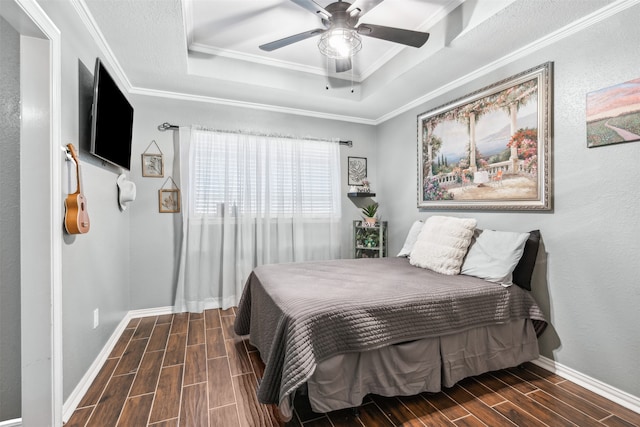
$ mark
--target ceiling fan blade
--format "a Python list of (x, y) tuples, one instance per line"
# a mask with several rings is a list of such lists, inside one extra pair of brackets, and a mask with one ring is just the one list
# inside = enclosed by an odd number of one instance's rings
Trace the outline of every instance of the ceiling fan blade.
[(354, 15), (351, 16), (356, 16), (360, 18), (384, 0), (357, 0), (347, 9), (347, 13)]
[(311, 0), (289, 0), (301, 7), (317, 15), (322, 19), (329, 19), (332, 15), (322, 7), (317, 4)]
[(370, 24), (363, 24), (356, 28), (357, 32), (361, 35), (385, 40), (410, 46), (415, 47), (421, 47), (429, 39), (429, 33), (415, 31)]
[(337, 58), (336, 60), (335, 58), (336, 69), (336, 73), (339, 73), (351, 70), (352, 66), (352, 63), (351, 58)]
[(272, 51), (286, 46), (302, 40), (324, 33), (327, 29), (316, 29), (290, 36), (285, 38), (261, 45), (258, 47), (262, 50), (267, 51)]

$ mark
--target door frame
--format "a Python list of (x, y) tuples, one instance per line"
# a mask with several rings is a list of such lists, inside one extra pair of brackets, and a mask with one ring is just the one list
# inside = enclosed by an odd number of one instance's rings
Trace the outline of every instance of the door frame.
[[(59, 30), (35, 0), (2, 0), (0, 14), (23, 36), (33, 37), (48, 41), (49, 69), (35, 70), (39, 81), (48, 81), (49, 96), (43, 103), (42, 118), (25, 120), (23, 111), (21, 122), (21, 203), (21, 229), (20, 233), (21, 259), (21, 370), (22, 393), (21, 398), (21, 421), (23, 425), (62, 426), (63, 387), (62, 342), (62, 222), (61, 149), (61, 36)], [(36, 127), (45, 130), (42, 134), (49, 136), (36, 141), (37, 156), (22, 156), (23, 123), (36, 123)], [(32, 202), (26, 199), (24, 191), (28, 191), (39, 199), (37, 207), (45, 206), (41, 212), (25, 213)], [(40, 168), (33, 179), (23, 180), (24, 175), (32, 172), (34, 167)], [(39, 232), (28, 232), (30, 227), (35, 225)], [(36, 324), (32, 318), (45, 320)], [(21, 70), (21, 92), (24, 84)], [(23, 250), (38, 249), (28, 252), (28, 258)]]

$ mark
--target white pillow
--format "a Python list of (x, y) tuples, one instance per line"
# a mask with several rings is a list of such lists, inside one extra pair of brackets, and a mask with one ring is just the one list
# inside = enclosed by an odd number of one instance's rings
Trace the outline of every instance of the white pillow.
[(512, 285), (512, 273), (522, 256), (526, 242), (529, 237), (529, 233), (524, 233), (488, 230), (476, 230), (474, 237), (462, 266), (461, 273), (463, 274), (477, 277), (506, 286)]
[(398, 252), (397, 257), (407, 257), (410, 253), (424, 224), (421, 220), (418, 220), (413, 223), (408, 233), (403, 246), (399, 253)]
[(412, 265), (432, 270), (445, 275), (454, 275), (459, 274), (466, 253), (472, 238), (477, 223), (475, 219), (471, 219), (441, 216), (432, 216), (427, 219), (409, 256), (409, 260)]

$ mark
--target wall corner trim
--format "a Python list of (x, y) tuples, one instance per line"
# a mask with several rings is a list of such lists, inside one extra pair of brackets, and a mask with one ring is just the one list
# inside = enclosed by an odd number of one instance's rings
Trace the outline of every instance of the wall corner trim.
[(543, 356), (540, 356), (538, 360), (533, 360), (532, 363), (575, 383), (595, 393), (620, 405), (635, 412), (640, 413), (640, 397), (634, 396), (629, 393), (625, 392), (596, 379), (575, 370)]
[[(112, 334), (105, 344), (103, 348), (80, 381), (63, 404), (63, 422), (66, 423), (70, 418), (102, 367), (131, 319), (150, 316), (155, 316), (175, 313), (172, 306), (162, 307), (129, 311), (123, 318), (117, 326)], [(0, 422), (0, 427), (13, 427), (14, 423), (5, 425)], [(22, 424), (16, 424), (17, 427)]]

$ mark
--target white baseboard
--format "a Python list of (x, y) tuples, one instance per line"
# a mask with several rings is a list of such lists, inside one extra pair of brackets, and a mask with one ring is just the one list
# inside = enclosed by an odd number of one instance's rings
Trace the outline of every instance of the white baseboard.
[[(70, 418), (102, 367), (131, 319), (142, 317), (163, 315), (173, 313), (173, 306), (168, 306), (149, 309), (133, 310), (128, 312), (120, 322), (103, 348), (80, 381), (63, 405), (63, 422), (67, 422)], [(13, 426), (13, 424), (4, 425), (0, 423), (0, 427), (6, 427)]]
[(175, 312), (172, 306), (164, 306), (166, 307), (161, 307), (146, 309), (132, 310), (127, 313), (127, 317), (129, 320), (135, 318), (152, 316), (156, 316), (168, 314), (172, 314)]
[(20, 427), (22, 426), (22, 422), (21, 418), (17, 418), (17, 419), (8, 420), (4, 421), (0, 421), (0, 427)]
[[(174, 313), (173, 306), (167, 306), (157, 308), (134, 310), (128, 312), (116, 328), (111, 336), (84, 376), (63, 405), (63, 421), (67, 422), (73, 413), (107, 359), (118, 339), (131, 319), (142, 317), (155, 316)], [(540, 358), (531, 362), (564, 378), (565, 378), (591, 391), (633, 411), (640, 413), (640, 398), (618, 389), (540, 355)], [(21, 426), (21, 419), (0, 422), (0, 427), (8, 427)]]
[(533, 360), (532, 363), (575, 383), (599, 395), (635, 412), (640, 413), (640, 398), (632, 395), (586, 375), (543, 356), (540, 356), (538, 360)]

